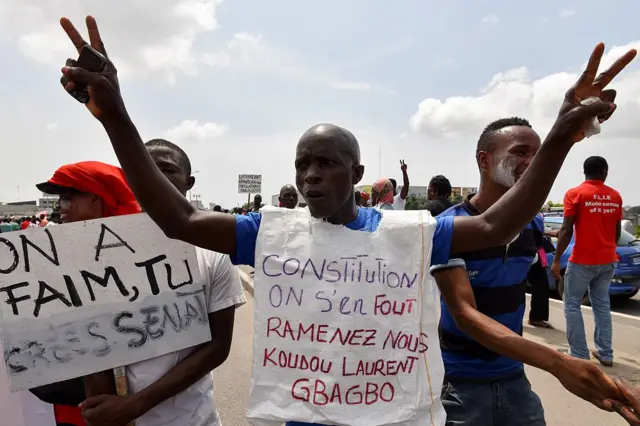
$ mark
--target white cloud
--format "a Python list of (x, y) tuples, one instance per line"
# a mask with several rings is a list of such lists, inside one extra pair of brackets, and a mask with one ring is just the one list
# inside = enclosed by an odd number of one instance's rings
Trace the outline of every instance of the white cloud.
[(482, 17), (481, 22), (484, 25), (495, 25), (499, 23), (500, 22), (500, 18), (496, 15), (495, 14), (492, 14)]
[[(276, 46), (267, 45), (262, 35), (248, 32), (237, 32), (228, 42), (204, 37), (218, 28), (217, 13), (221, 0), (138, 0), (128, 3), (126, 7), (114, 7), (109, 3), (94, 0), (90, 2), (79, 2), (75, 0), (60, 0), (45, 2), (38, 0), (25, 0), (20, 2), (0, 1), (0, 41), (15, 43), (23, 55), (38, 63), (60, 67), (67, 57), (76, 57), (77, 53), (57, 22), (58, 17), (68, 16), (86, 38), (84, 19), (89, 13), (96, 17), (107, 49), (118, 69), (120, 77), (124, 79), (133, 77), (146, 78), (148, 74), (157, 75), (170, 85), (175, 83), (179, 74), (195, 75), (202, 71), (202, 66), (246, 69), (252, 72), (270, 73), (293, 78), (305, 82), (341, 90), (392, 93), (396, 92), (365, 82), (345, 80), (332, 74), (304, 64), (291, 52)], [(195, 46), (202, 40), (201, 46)]]
[(560, 18), (564, 18), (572, 16), (577, 14), (577, 11), (575, 10), (569, 9), (565, 9), (560, 12), (559, 15)]
[(16, 43), (22, 53), (36, 62), (61, 66), (66, 57), (76, 57), (77, 53), (56, 21), (61, 16), (70, 17), (78, 29), (87, 37), (84, 19), (88, 13), (96, 17), (108, 51), (117, 52), (117, 64), (120, 70), (126, 70), (126, 74), (145, 74), (149, 72), (159, 72), (170, 81), (174, 80), (176, 71), (193, 72), (197, 54), (193, 46), (199, 36), (217, 28), (217, 10), (220, 0), (147, 0), (128, 2), (126, 7), (114, 7), (111, 3), (98, 1), (80, 2), (73, 0), (42, 1), (38, 0), (23, 0), (19, 2), (3, 1), (0, 5), (0, 31), (2, 40)]
[[(442, 99), (427, 98), (420, 103), (417, 110), (410, 119), (412, 129), (432, 137), (454, 138), (463, 135), (472, 135), (476, 137), (484, 126), (498, 118), (516, 115), (526, 117), (539, 129), (548, 129), (553, 122), (565, 92), (579, 78), (577, 73), (561, 72), (534, 79), (524, 66), (496, 74), (476, 95), (459, 96)], [(618, 90), (618, 110), (612, 120), (605, 125), (603, 132), (609, 137), (635, 137), (640, 131), (640, 122), (636, 118), (640, 113), (640, 70), (626, 70), (612, 83), (612, 87)], [(603, 57), (600, 69), (602, 71), (629, 48), (640, 48), (640, 40), (624, 46), (614, 47)]]
[(268, 45), (263, 35), (245, 32), (236, 33), (226, 45), (216, 50), (202, 54), (199, 59), (203, 63), (212, 67), (235, 68), (247, 70), (256, 73), (270, 74), (292, 78), (310, 84), (324, 86), (340, 90), (395, 94), (396, 91), (365, 82), (345, 80), (325, 71), (319, 70), (305, 64), (292, 53), (278, 46)]
[(166, 131), (165, 136), (173, 141), (179, 142), (198, 141), (208, 140), (220, 137), (228, 132), (229, 128), (226, 124), (222, 124), (213, 122), (209, 122), (201, 123), (196, 120), (185, 120), (178, 125)]

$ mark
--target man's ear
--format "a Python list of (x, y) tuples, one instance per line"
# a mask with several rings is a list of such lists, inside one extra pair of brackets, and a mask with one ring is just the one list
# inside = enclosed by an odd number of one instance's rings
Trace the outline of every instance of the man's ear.
[(195, 177), (193, 176), (189, 176), (187, 179), (187, 190), (191, 190), (195, 184)]
[(491, 155), (485, 151), (481, 151), (477, 153), (476, 158), (479, 168), (482, 171), (488, 170), (490, 168), (491, 160)]
[(352, 183), (354, 186), (356, 185), (361, 181), (364, 174), (365, 169), (363, 165), (354, 165), (352, 169), (353, 171), (353, 179)]

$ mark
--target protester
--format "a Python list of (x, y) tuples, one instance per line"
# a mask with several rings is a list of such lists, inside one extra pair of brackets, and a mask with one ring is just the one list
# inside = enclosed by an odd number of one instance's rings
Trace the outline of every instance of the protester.
[(251, 207), (250, 211), (255, 212), (259, 212), (259, 211), (262, 206), (262, 199), (261, 195), (257, 194), (254, 197), (253, 204)]
[(293, 185), (287, 184), (280, 189), (279, 198), (280, 207), (283, 207), (289, 209), (293, 209), (297, 207), (298, 203), (298, 196), (297, 191)]
[[(228, 357), (232, 340), (235, 309), (246, 302), (236, 267), (231, 264), (228, 256), (196, 247), (196, 252), (201, 275), (204, 281), (212, 340), (205, 344), (127, 366), (127, 378), (132, 395), (126, 398), (110, 395), (115, 390), (107, 386), (112, 383), (111, 372), (101, 373), (86, 379), (89, 398), (82, 403), (83, 415), (92, 426), (126, 424), (135, 420), (136, 426), (215, 426), (221, 424), (215, 403), (211, 371), (220, 366)], [(175, 144), (161, 139), (154, 139), (145, 144), (156, 166), (186, 200), (186, 194), (194, 185), (195, 179), (191, 174), (191, 163), (185, 152)]]
[(366, 192), (361, 192), (361, 198), (359, 206), (366, 207), (371, 207), (370, 203), (369, 205), (370, 199), (370, 194)]
[(622, 199), (618, 191), (604, 184), (608, 174), (608, 164), (604, 158), (595, 156), (585, 159), (584, 167), (585, 182), (577, 187), (569, 190), (564, 196), (564, 220), (559, 234), (556, 252), (552, 267), (552, 273), (556, 279), (560, 279), (560, 258), (568, 246), (575, 232), (575, 243), (564, 276), (564, 306), (570, 355), (583, 359), (590, 359), (585, 333), (581, 309), (582, 299), (588, 291), (594, 316), (596, 350), (591, 353), (603, 366), (613, 365), (612, 327), (609, 286), (613, 278), (617, 256), (616, 250), (621, 231), (621, 221), (623, 217)]
[[(59, 196), (59, 204), (62, 222), (69, 223), (107, 217), (139, 213), (140, 209), (133, 194), (128, 187), (121, 170), (114, 166), (98, 162), (81, 162), (63, 166), (56, 170), (51, 179), (35, 186), (42, 192)], [(78, 404), (85, 398), (84, 389), (80, 378), (39, 387), (31, 391), (45, 402), (53, 403), (56, 420), (59, 425), (85, 425)]]
[(12, 230), (11, 221), (10, 219), (5, 217), (6, 218), (2, 218), (2, 220), (0, 224), (0, 233), (11, 232)]
[(407, 171), (407, 166), (404, 160), (400, 160), (401, 169), (403, 176), (403, 186), (400, 192), (398, 194), (397, 187), (397, 183), (395, 179), (389, 179), (392, 184), (393, 188), (393, 210), (405, 210), (406, 200), (409, 191), (410, 185), (409, 179)]
[(385, 178), (381, 178), (373, 184), (372, 188), (373, 198), (375, 201), (375, 207), (382, 210), (394, 210), (394, 197), (393, 188), (392, 184), (390, 180)]
[(548, 237), (557, 235), (556, 231), (551, 231), (544, 223), (544, 216), (540, 212), (536, 218), (536, 223), (544, 230), (540, 247), (538, 248), (537, 257), (529, 269), (527, 276), (527, 281), (531, 287), (531, 303), (528, 323), (532, 326), (542, 328), (551, 329), (555, 328), (549, 322), (549, 285), (546, 268), (547, 268), (547, 259), (546, 255), (547, 251), (552, 252), (555, 250), (554, 246), (548, 241)]
[(45, 227), (47, 226), (49, 222), (45, 213), (42, 213), (38, 216), (40, 216), (39, 226), (41, 227)]
[(31, 225), (31, 219), (27, 217), (25, 217), (22, 220), (21, 224), (20, 222), (20, 230), (24, 230), (28, 229)]
[[(198, 211), (182, 197), (155, 166), (125, 108), (113, 64), (109, 61), (100, 74), (72, 66), (64, 67), (65, 89), (72, 90), (77, 82), (88, 84), (90, 100), (85, 106), (103, 124), (132, 188), (145, 209), (168, 236), (223, 253), (231, 254), (234, 262), (253, 265), (262, 217), (256, 213), (235, 217), (212, 212)], [(604, 51), (604, 45), (599, 44), (594, 51), (587, 69), (576, 88), (569, 91), (561, 107), (557, 120), (531, 165), (516, 185), (483, 213), (466, 217), (438, 217), (432, 244), (431, 262), (436, 265), (447, 264), (450, 255), (471, 252), (508, 243), (519, 230), (533, 218), (543, 203), (563, 162), (574, 143), (584, 138), (583, 128), (593, 117), (613, 113), (615, 106), (607, 101), (599, 101), (586, 105), (579, 104), (585, 97), (585, 83), (589, 95), (600, 96), (599, 87), (603, 87), (633, 59), (635, 51), (629, 52), (598, 79), (599, 86), (591, 87), (599, 61)], [(302, 135), (296, 148), (296, 184), (308, 205), (311, 215), (337, 225), (344, 225), (351, 229), (372, 232), (378, 227), (382, 214), (381, 210), (358, 208), (355, 203), (354, 188), (362, 178), (364, 167), (360, 163), (360, 149), (356, 138), (347, 130), (331, 124), (321, 124), (311, 128)], [(609, 399), (622, 400), (619, 389), (598, 370), (584, 366), (577, 375), (562, 376), (563, 384), (573, 392), (605, 409), (613, 410)], [(91, 46), (107, 55), (94, 19), (87, 17)], [(61, 24), (76, 47), (81, 50), (86, 43), (68, 20), (63, 18)], [(499, 325), (491, 323), (503, 340), (510, 342), (518, 335)], [(468, 302), (471, 292), (466, 273), (464, 277), (468, 287), (467, 297), (460, 295), (455, 296)], [(418, 418), (427, 423), (429, 414), (421, 412)], [(452, 265), (453, 271), (465, 271)], [(454, 297), (448, 297), (450, 303), (456, 302)]]
[(430, 180), (427, 191), (427, 196), (428, 200), (425, 209), (430, 211), (430, 212), (434, 218), (453, 205), (450, 199), (452, 190), (450, 182), (445, 176), (437, 175)]
[(213, 211), (218, 212), (222, 212), (222, 207), (220, 205), (216, 205), (213, 207)]
[[(523, 363), (544, 369), (555, 376), (570, 391), (602, 408), (612, 408), (595, 395), (612, 384), (596, 365), (569, 357), (554, 350), (521, 337), (525, 307), (526, 278), (530, 267), (542, 245), (544, 227), (542, 215), (538, 215), (516, 238), (507, 245), (468, 252), (450, 261), (459, 267), (440, 270), (439, 265), (431, 268), (443, 296), (440, 336), (442, 354), (445, 365), (445, 381), (443, 401), (447, 414), (447, 424), (512, 425), (540, 426), (545, 424), (544, 411), (540, 399), (533, 391), (524, 371)], [(498, 120), (488, 125), (480, 136), (476, 151), (476, 156), (481, 176), (479, 191), (464, 202), (442, 213), (439, 217), (456, 216), (473, 217), (496, 205), (524, 174), (540, 147), (540, 138), (525, 119), (515, 117)]]

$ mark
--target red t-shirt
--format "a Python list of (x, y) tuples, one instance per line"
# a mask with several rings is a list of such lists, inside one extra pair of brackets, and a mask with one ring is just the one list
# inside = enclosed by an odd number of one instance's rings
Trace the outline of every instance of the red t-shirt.
[(623, 219), (622, 198), (617, 191), (607, 186), (602, 181), (590, 180), (568, 191), (564, 198), (564, 217), (575, 217), (574, 228), (575, 244), (569, 262), (586, 265), (603, 265), (617, 261), (616, 246), (616, 224)]

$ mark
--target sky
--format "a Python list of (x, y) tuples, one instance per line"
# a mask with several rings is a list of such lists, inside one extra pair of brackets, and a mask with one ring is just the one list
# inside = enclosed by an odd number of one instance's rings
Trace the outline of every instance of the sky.
[[(433, 175), (444, 174), (454, 186), (478, 186), (479, 176), (474, 156), (476, 143), (482, 128), (495, 119), (516, 115), (527, 118), (544, 139), (566, 90), (573, 84), (597, 42), (606, 42), (605, 66), (630, 47), (640, 48), (636, 17), (640, 12), (640, 2), (620, 0), (611, 8), (593, 0), (518, 2), (499, 0), (402, 1), (328, 0), (317, 2), (294, 0), (135, 0), (115, 3), (96, 0), (0, 0), (0, 118), (2, 158), (0, 200), (4, 202), (39, 198), (35, 184), (48, 179), (58, 166), (88, 159), (118, 164), (105, 132), (86, 109), (66, 94), (59, 83), (61, 65), (77, 53), (59, 26), (59, 18), (66, 15), (83, 31), (86, 14), (96, 17), (108, 52), (119, 71), (123, 95), (129, 112), (144, 140), (161, 137), (180, 145), (190, 155), (196, 180), (194, 190), (206, 205), (212, 202), (231, 208), (247, 200), (237, 193), (238, 174), (262, 174), (264, 201), (294, 179), (295, 144), (306, 128), (328, 121), (350, 129), (359, 140), (365, 172), (362, 184), (372, 184), (380, 175), (401, 180), (399, 160), (406, 160), (412, 185), (426, 185)], [(559, 202), (565, 191), (583, 181), (582, 162), (590, 155), (603, 155), (610, 164), (609, 184), (620, 191), (627, 206), (640, 204), (634, 168), (640, 157), (640, 63), (639, 59), (610, 85), (618, 91), (618, 109), (599, 135), (577, 144), (567, 159), (548, 199)]]

